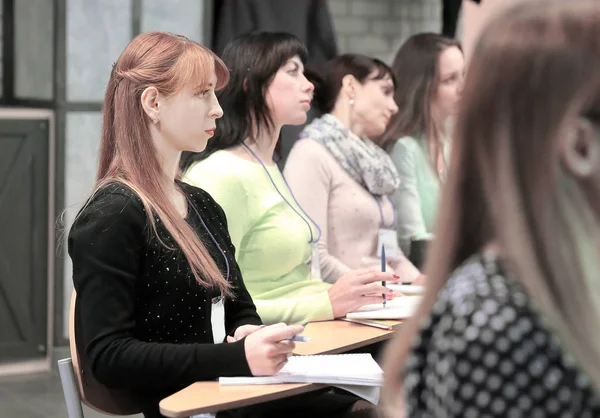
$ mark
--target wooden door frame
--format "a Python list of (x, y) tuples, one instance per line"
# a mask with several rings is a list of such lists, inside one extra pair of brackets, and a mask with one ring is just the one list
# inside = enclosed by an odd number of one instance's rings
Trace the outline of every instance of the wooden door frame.
[(0, 120), (38, 120), (42, 119), (48, 121), (48, 177), (47, 228), (47, 275), (46, 279), (47, 293), (46, 311), (47, 315), (46, 331), (46, 355), (43, 359), (27, 360), (4, 364), (0, 364), (0, 375), (32, 373), (51, 370), (54, 347), (55, 307), (55, 227), (55, 175), (56, 153), (54, 111), (44, 109), (23, 109), (0, 108)]

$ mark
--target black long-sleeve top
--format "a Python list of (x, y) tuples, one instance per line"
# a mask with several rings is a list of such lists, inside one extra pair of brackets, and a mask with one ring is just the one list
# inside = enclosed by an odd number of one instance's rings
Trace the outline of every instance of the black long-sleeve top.
[[(217, 289), (206, 289), (197, 283), (186, 260), (180, 250), (170, 250), (160, 243), (153, 232), (141, 201), (128, 187), (114, 183), (99, 190), (89, 205), (80, 214), (69, 233), (68, 248), (73, 264), (73, 279), (77, 297), (77, 309), (87, 357), (97, 381), (111, 387), (126, 387), (139, 394), (149, 406), (148, 416), (158, 415), (158, 401), (196, 381), (216, 379), (220, 376), (250, 375), (243, 340), (234, 343), (214, 344), (212, 335), (211, 316), (212, 299), (220, 295)], [(193, 204), (230, 262), (230, 281), (234, 286), (235, 297), (225, 299), (225, 330), (231, 336), (240, 325), (261, 323), (251, 298), (244, 285), (234, 255), (234, 249), (228, 234), (225, 214), (209, 194), (202, 190), (183, 183), (179, 183), (189, 202), (188, 206)], [(193, 208), (188, 207), (187, 221), (194, 229), (224, 275), (227, 270), (223, 255), (213, 242)], [(178, 248), (161, 221), (156, 221), (157, 233), (171, 248)]]

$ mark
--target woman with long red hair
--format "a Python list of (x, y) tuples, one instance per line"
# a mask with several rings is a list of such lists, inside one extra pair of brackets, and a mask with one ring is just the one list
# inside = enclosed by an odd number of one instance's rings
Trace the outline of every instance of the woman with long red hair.
[(179, 181), (179, 161), (182, 151), (202, 151), (213, 134), (217, 120), (223, 113), (214, 93), (228, 82), (229, 73), (222, 61), (206, 48), (183, 37), (161, 32), (149, 32), (136, 37), (127, 47), (114, 65), (106, 92), (98, 174), (93, 192), (74, 222), (68, 240), (69, 254), (73, 262), (73, 282), (77, 293), (76, 318), (83, 343), (80, 352), (99, 382), (109, 387), (129, 389), (138, 397), (145, 417), (160, 416), (158, 404), (161, 399), (196, 381), (236, 375), (273, 375), (284, 365), (295, 344), (285, 339), (300, 333), (304, 327), (281, 324), (260, 328), (261, 321), (242, 280), (228, 233), (225, 214), (207, 192)]

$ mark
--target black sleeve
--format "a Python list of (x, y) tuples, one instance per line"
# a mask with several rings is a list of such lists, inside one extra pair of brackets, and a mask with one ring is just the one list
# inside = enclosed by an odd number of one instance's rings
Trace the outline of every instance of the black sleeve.
[(236, 329), (243, 325), (262, 325), (262, 321), (258, 314), (254, 303), (244, 283), (240, 268), (235, 259), (235, 248), (228, 233), (228, 228), (226, 214), (218, 203), (205, 191), (200, 189), (204, 199), (210, 201), (211, 205), (206, 206), (214, 206), (217, 210), (217, 214), (218, 222), (222, 224), (225, 232), (219, 234), (221, 242), (225, 244), (226, 250), (229, 255), (228, 259), (231, 266), (231, 277), (230, 281), (233, 287), (234, 295), (233, 299), (228, 297), (225, 302), (225, 316), (226, 322), (225, 327), (227, 335), (233, 335)]
[(106, 386), (168, 388), (187, 385), (200, 380), (211, 380), (220, 376), (251, 375), (245, 356), (244, 340), (229, 344), (179, 344), (143, 342), (134, 338), (136, 290), (143, 241), (146, 237), (146, 217), (141, 204), (132, 197), (117, 193), (99, 194), (95, 200), (83, 210), (70, 232), (68, 241), (69, 253), (73, 263), (73, 280), (77, 295), (78, 314), (82, 329), (85, 352), (90, 361), (95, 377)]

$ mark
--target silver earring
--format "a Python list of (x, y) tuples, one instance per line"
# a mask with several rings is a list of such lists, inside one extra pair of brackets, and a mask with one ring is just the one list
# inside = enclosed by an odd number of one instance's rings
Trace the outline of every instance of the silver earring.
[(355, 102), (354, 99), (350, 99), (349, 102), (350, 105), (354, 105)]
[(158, 119), (159, 121), (158, 117), (155, 117), (153, 120), (154, 125), (155, 124), (158, 123)]

